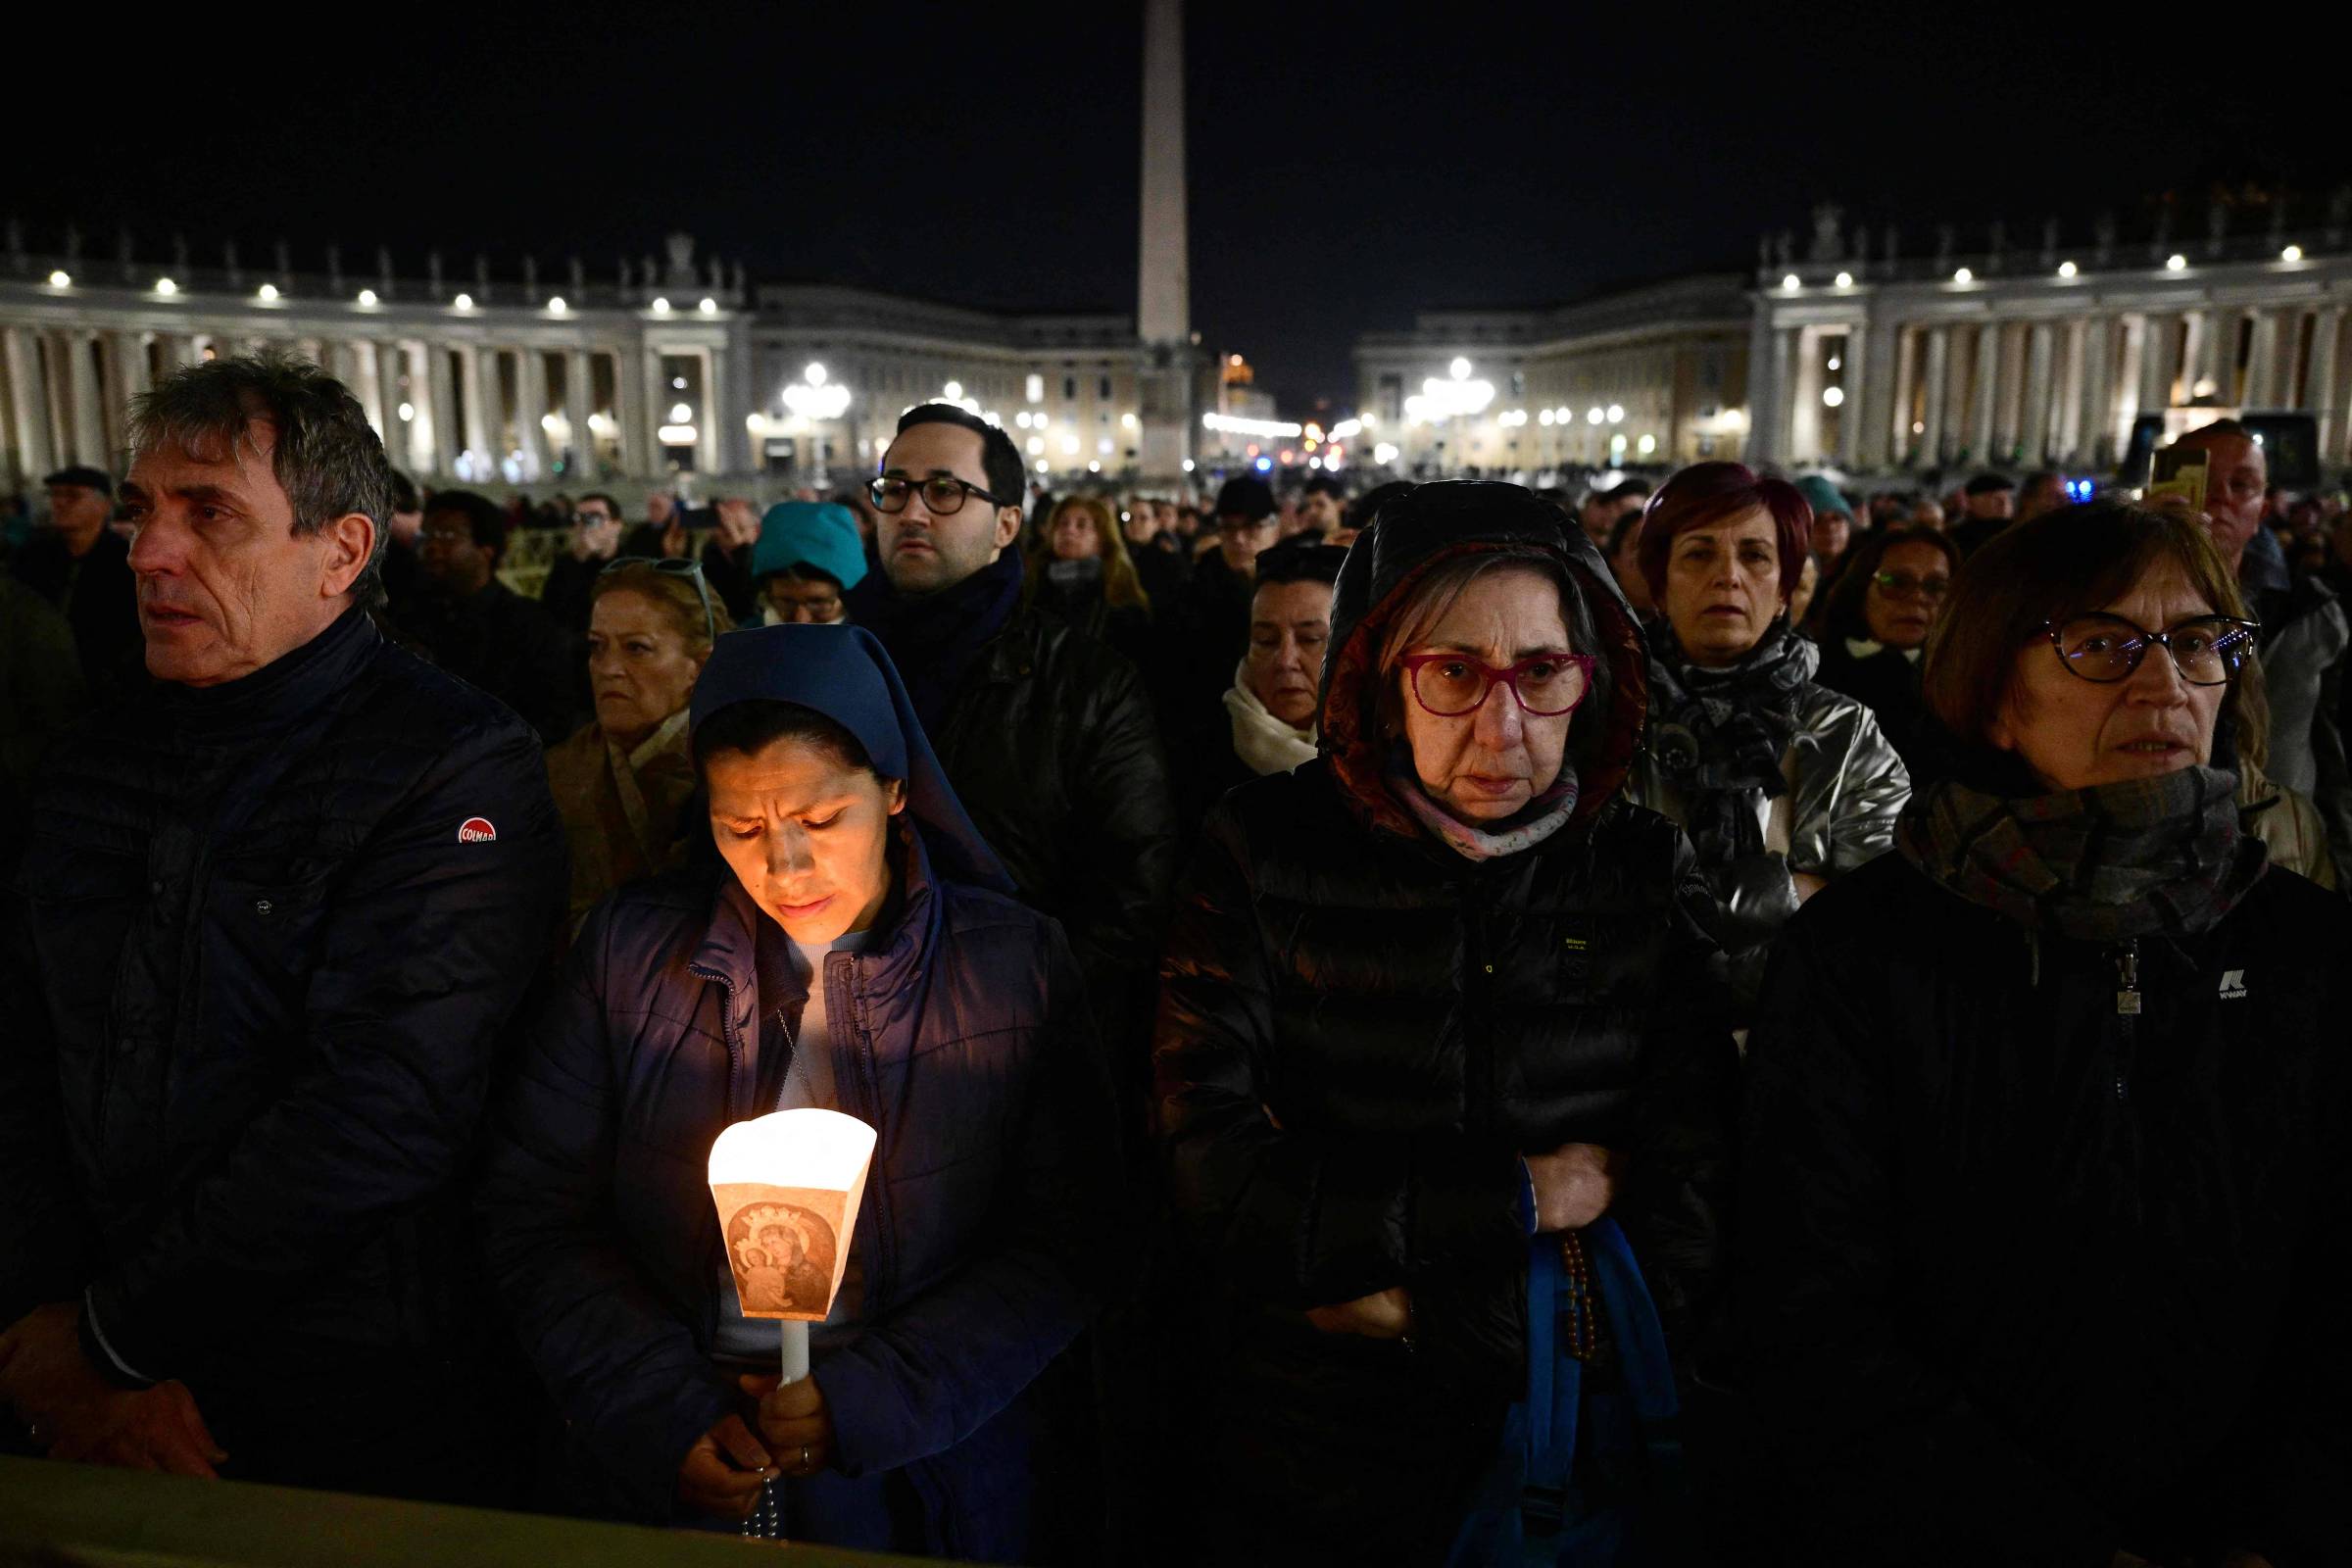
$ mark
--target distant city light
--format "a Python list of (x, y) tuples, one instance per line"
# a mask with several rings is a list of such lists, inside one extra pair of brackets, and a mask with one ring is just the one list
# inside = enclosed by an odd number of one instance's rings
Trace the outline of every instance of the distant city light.
[(275, 302), (279, 297), (279, 291), (273, 283), (264, 282), (257, 291), (258, 298), (264, 302)]
[(467, 311), (473, 308), (473, 301), (470, 295), (466, 293), (458, 293), (453, 302), (455, 308), (462, 311)]
[(1782, 281), (1782, 285), (1786, 290), (1794, 291), (1801, 287), (1801, 280), (1798, 274), (1791, 272), (1785, 275)]
[(1026, 439), (1025, 446), (1030, 456), (1036, 456), (1042, 454), (1045, 448), (1045, 443), (1042, 437), (1032, 436)]
[(669, 412), (669, 420), (674, 423), (684, 423), (692, 418), (692, 411), (688, 404), (681, 402), (673, 404)]
[[(543, 430), (553, 433), (557, 428), (559, 421), (558, 416), (552, 413), (542, 414), (539, 423)], [(753, 418), (759, 418), (756, 414)]]
[(2072, 259), (2061, 263), (2057, 270), (2058, 276), (2065, 279), (2071, 279), (2077, 277), (2079, 270), (2077, 264)]
[(716, 313), (718, 308), (717, 303), (713, 297), (704, 297), (700, 302), (698, 307), (702, 314), (710, 315)]
[(1458, 381), (1468, 379), (1472, 368), (1471, 362), (1464, 358), (1457, 357), (1450, 362), (1448, 368), (1451, 378)]
[(1090, 461), (1087, 466), (1089, 473), (1100, 473), (1102, 470), (1102, 464), (1098, 461)]
[(821, 363), (811, 362), (804, 368), (804, 380), (812, 386), (821, 386), (825, 384), (829, 373), (827, 368)]
[(2300, 262), (2303, 258), (2303, 251), (2299, 245), (2289, 244), (2283, 248), (2280, 254), (2280, 261), (2288, 263)]
[(1824, 389), (1821, 395), (1824, 405), (1831, 408), (1840, 407), (1844, 401), (1845, 395), (1842, 388), (1833, 385)]
[(548, 302), (547, 309), (552, 314), (561, 315), (565, 313), (568, 307), (565, 299), (561, 296), (554, 296)]
[(1850, 271), (1841, 271), (1836, 274), (1835, 286), (1841, 289), (1850, 288), (1853, 284), (1853, 277)]
[(378, 303), (378, 297), (375, 291), (369, 288), (362, 288), (357, 296), (357, 303), (364, 307), (375, 307)]
[(1610, 423), (1622, 422), (1624, 416), (1624, 411), (1621, 405), (1613, 404), (1608, 407), (1606, 414), (1607, 418)]
[(1255, 460), (1255, 466), (1258, 471), (1263, 472), (1269, 471), (1273, 466), (1273, 459), (1261, 456)]
[(1080, 449), (1078, 438), (1073, 434), (1064, 434), (1060, 442), (1061, 451), (1068, 456), (1075, 456)]
[(1827, 368), (1832, 371), (1837, 371), (1840, 369), (1842, 364), (1841, 357), (1834, 356), (1827, 361)]
[(686, 380), (681, 376), (672, 377), (671, 384), (673, 390), (684, 390), (687, 384)]
[(1181, 465), (1182, 470), (1189, 473), (1195, 471), (1196, 465), (1194, 460), (1188, 458), (1183, 460)]
[(1654, 452), (1656, 445), (1655, 435), (1646, 433), (1640, 437), (1638, 445), (1638, 452), (1646, 458)]
[(961, 400), (963, 396), (963, 389), (961, 383), (956, 380), (949, 380), (942, 390), (947, 401), (956, 402)]
[(657, 430), (658, 439), (665, 446), (692, 445), (697, 441), (697, 432), (694, 426), (686, 424), (665, 424)]
[(2185, 256), (2180, 253), (2176, 253), (2167, 258), (2166, 266), (2168, 270), (2178, 271), (2185, 270), (2187, 264)]
[(1098, 451), (1101, 455), (1107, 456), (1114, 450), (1114, 443), (1110, 438), (1104, 437), (1098, 440)]
[(1273, 437), (1295, 437), (1302, 434), (1302, 426), (1296, 422), (1254, 419), (1209, 413), (1201, 417), (1206, 428), (1230, 433)]
[(1040, 473), (1050, 472), (1050, 464), (1048, 460), (1040, 458), (1035, 465), (1036, 471)]
[(658, 297), (652, 301), (651, 308), (656, 315), (664, 315), (669, 314), (671, 307), (670, 303), (665, 297)]
[(1547, 407), (1539, 412), (1539, 424), (1547, 427), (1556, 424), (1556, 411)]
[(1953, 282), (1960, 284), (1967, 284), (1973, 282), (1974, 276), (1972, 270), (1966, 267), (1960, 267), (1953, 274)]
[(404, 401), (397, 406), (397, 416), (404, 422), (413, 421), (416, 412), (413, 404)]
[(51, 286), (57, 288), (65, 288), (72, 285), (72, 276), (63, 270), (55, 270), (49, 274), (48, 281)]
[(1394, 463), (1398, 455), (1398, 449), (1392, 444), (1380, 443), (1374, 447), (1374, 461), (1377, 465), (1386, 466)]
[(1139, 427), (1138, 416), (1133, 411), (1121, 415), (1121, 421), (1122, 427), (1132, 430)]
[(161, 296), (170, 297), (175, 295), (177, 291), (177, 284), (172, 277), (159, 277), (154, 286), (154, 292)]
[(1595, 406), (1588, 411), (1588, 423), (1596, 426), (1603, 422), (1606, 416), (1605, 412), (1602, 408)]

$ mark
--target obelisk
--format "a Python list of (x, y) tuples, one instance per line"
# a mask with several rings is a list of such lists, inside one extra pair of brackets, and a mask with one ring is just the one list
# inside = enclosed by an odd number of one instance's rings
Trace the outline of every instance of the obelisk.
[(1177, 484), (1193, 447), (1187, 208), (1185, 155), (1184, 35), (1181, 0), (1145, 0), (1143, 107), (1137, 329), (1141, 350), (1138, 384), (1140, 437), (1137, 464), (1141, 479)]

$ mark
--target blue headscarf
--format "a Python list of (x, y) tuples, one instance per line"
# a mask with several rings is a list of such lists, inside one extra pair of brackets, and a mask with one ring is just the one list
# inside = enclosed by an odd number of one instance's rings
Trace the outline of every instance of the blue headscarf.
[(689, 724), (698, 729), (711, 714), (742, 702), (766, 701), (793, 704), (825, 715), (857, 737), (879, 776), (906, 781), (907, 809), (940, 876), (1009, 895), (1012, 880), (966, 814), (934, 755), (897, 670), (881, 644), (865, 628), (845, 624), (789, 624), (736, 631), (718, 638), (693, 691)]
[(844, 591), (854, 588), (866, 575), (867, 562), (855, 517), (848, 508), (830, 503), (790, 501), (771, 506), (763, 515), (753, 554), (752, 574), (756, 581), (802, 564), (814, 567), (833, 577)]

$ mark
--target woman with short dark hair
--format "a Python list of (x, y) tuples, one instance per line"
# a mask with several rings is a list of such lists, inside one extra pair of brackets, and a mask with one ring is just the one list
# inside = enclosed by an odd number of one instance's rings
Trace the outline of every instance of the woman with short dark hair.
[[(795, 1540), (935, 1556), (1025, 1561), (1038, 1546), (1048, 1476), (1029, 1387), (1084, 1324), (1120, 1213), (1117, 1123), (1071, 952), (1054, 922), (1022, 906), (941, 772), (887, 656), (860, 628), (788, 625), (722, 638), (696, 686), (691, 738), (721, 863), (627, 887), (593, 913), (519, 1060), (493, 1134), (480, 1202), (482, 1236), (498, 1293), (564, 1423), (554, 1490), (570, 1508), (732, 1530), (764, 1499)], [(778, 1388), (775, 1327), (742, 1311), (705, 1174), (712, 1143), (729, 1124), (798, 1105), (841, 1110), (879, 1134), (832, 1310), (812, 1331), (810, 1378)], [(791, 1286), (792, 1247), (765, 1238), (759, 1262)]]
[(1921, 662), (1959, 566), (1959, 554), (1946, 534), (1931, 529), (1900, 528), (1870, 534), (1854, 547), (1818, 612), (1816, 640), (1822, 652), (1816, 681), (1866, 706), (1901, 759), (1915, 788), (1940, 770), (1939, 746), (1921, 692)]
[(1675, 820), (1688, 832), (1716, 906), (1710, 922), (1741, 997), (1752, 999), (1773, 935), (1801, 903), (1829, 881), (1885, 852), (1910, 784), (1902, 763), (1866, 708), (1814, 682), (1819, 651), (1789, 626), (1789, 602), (1806, 562), (1810, 510), (1795, 487), (1731, 463), (1703, 463), (1680, 470), (1649, 500), (1641, 535), (1640, 564), (1660, 612), (1651, 623), (1647, 749), (1632, 773), (1633, 798)]
[(1959, 577), (1927, 658), (1926, 702), (1958, 742), (1950, 774), (1926, 786), (1901, 814), (1898, 849), (1827, 889), (1782, 934), (1751, 1040), (1737, 1298), (1751, 1389), (1791, 1507), (1792, 1562), (2299, 1564), (2352, 1561), (2341, 1490), (2352, 1469), (2352, 1363), (2339, 1319), (2352, 1279), (2352, 1213), (2342, 1165), (2352, 1127), (2343, 1019), (2352, 1014), (2352, 910), (2306, 881), (2270, 870), (2234, 807), (2233, 739), (2254, 635), (2230, 573), (2194, 521), (2127, 506), (2096, 503), (2015, 525), (1987, 543)]

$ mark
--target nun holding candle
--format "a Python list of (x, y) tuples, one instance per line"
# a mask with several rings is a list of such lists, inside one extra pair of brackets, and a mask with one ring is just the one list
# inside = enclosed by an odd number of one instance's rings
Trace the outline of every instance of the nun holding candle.
[(779, 625), (720, 638), (694, 693), (692, 745), (721, 863), (624, 886), (591, 914), (501, 1097), (480, 1207), (495, 1281), (565, 1434), (546, 1477), (552, 1506), (706, 1528), (778, 1527), (797, 1541), (931, 1555), (1017, 1561), (1041, 1539), (1039, 1476), (1054, 1464), (1033, 1443), (1032, 1381), (1081, 1328), (1110, 1263), (1098, 1254), (1120, 1218), (1115, 1112), (1071, 953), (1057, 924), (1020, 905), (940, 771), (888, 658), (867, 632), (845, 625)]

